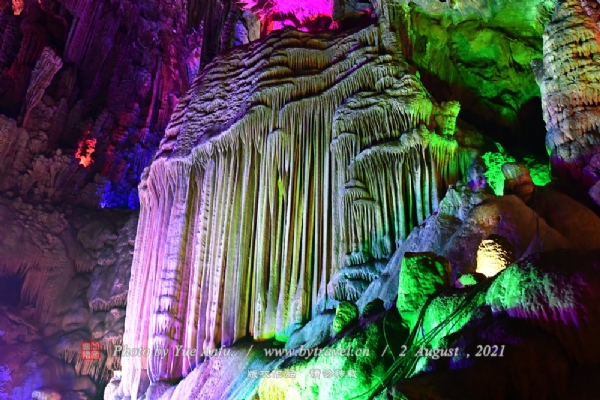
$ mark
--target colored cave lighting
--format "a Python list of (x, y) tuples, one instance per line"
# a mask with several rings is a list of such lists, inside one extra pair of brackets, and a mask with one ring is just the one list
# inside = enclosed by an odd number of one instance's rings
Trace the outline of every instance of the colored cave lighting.
[(96, 139), (94, 138), (92, 139), (83, 139), (79, 142), (79, 146), (75, 156), (79, 160), (79, 164), (87, 168), (91, 165), (92, 161), (92, 155), (95, 151)]
[(24, 8), (24, 0), (12, 0), (12, 7), (14, 15), (20, 15)]
[(481, 273), (487, 277), (491, 277), (496, 275), (505, 269), (514, 262), (514, 255), (509, 243), (504, 239), (496, 235), (492, 235), (487, 239), (483, 240), (480, 245), (477, 252), (477, 267), (476, 272)]
[[(271, 27), (271, 30), (274, 31), (283, 29), (288, 26), (295, 27), (295, 25), (293, 21), (289, 20), (284, 20), (286, 21), (274, 21)], [(308, 28), (304, 27), (297, 29), (304, 32), (308, 32)]]
[(308, 19), (312, 19), (316, 16), (332, 16), (333, 2), (330, 0), (277, 0), (273, 11), (279, 14), (294, 14), (299, 21), (303, 21)]
[(482, 157), (486, 165), (487, 169), (485, 173), (486, 178), (489, 185), (497, 196), (503, 195), (504, 187), (504, 176), (501, 169), (502, 165), (508, 162), (513, 162), (516, 160), (507, 154), (499, 143), (496, 142), (497, 152), (486, 152)]
[[(333, 0), (275, 0), (271, 2), (263, 0), (246, 0), (243, 9), (262, 10), (258, 13), (264, 25), (266, 14), (285, 15), (293, 15), (301, 25), (308, 21), (321, 16), (331, 17), (333, 13)], [(272, 26), (272, 30), (281, 29), (294, 23), (289, 19), (289, 23), (282, 22), (278, 22)]]

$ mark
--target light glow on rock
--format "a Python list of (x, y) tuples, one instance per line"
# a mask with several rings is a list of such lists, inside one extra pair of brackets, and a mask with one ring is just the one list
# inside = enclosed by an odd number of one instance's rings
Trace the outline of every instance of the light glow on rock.
[(293, 26), (300, 30), (305, 32), (309, 30), (305, 24), (320, 17), (327, 17), (331, 18), (333, 14), (333, 0), (277, 0), (273, 1), (257, 0), (248, 0), (243, 2), (242, 7), (245, 10), (250, 10), (258, 16), (261, 20), (261, 24), (268, 32), (280, 30), (288, 26)]
[[(271, 12), (282, 15), (287, 14), (292, 14), (301, 22), (312, 19), (318, 16), (331, 16), (333, 8), (333, 0), (276, 0), (272, 2), (268, 2), (272, 7)], [(261, 0), (248, 0), (243, 7), (245, 9), (264, 9), (267, 7), (267, 3)]]
[(494, 276), (505, 269), (515, 261), (514, 252), (511, 245), (502, 237), (496, 235), (492, 235), (487, 239), (483, 240), (480, 245), (477, 254), (477, 267), (476, 272), (481, 273), (488, 277)]
[(83, 139), (79, 142), (79, 146), (75, 156), (79, 160), (79, 164), (87, 168), (91, 165), (92, 161), (92, 155), (95, 151), (96, 139), (92, 138), (93, 139)]
[(12, 7), (14, 15), (20, 15), (24, 8), (24, 1), (22, 0), (12, 0)]

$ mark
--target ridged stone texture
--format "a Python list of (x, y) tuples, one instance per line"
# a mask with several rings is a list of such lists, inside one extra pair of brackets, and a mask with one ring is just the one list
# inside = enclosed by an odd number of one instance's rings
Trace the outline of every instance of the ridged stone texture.
[(457, 104), (435, 104), (416, 76), (409, 74), (403, 60), (386, 49), (388, 38), (381, 26), (371, 26), (353, 33), (312, 35), (292, 30), (277, 31), (264, 39), (218, 57), (198, 76), (187, 94), (180, 99), (154, 161), (144, 174), (140, 188), (141, 212), (133, 264), (124, 341), (128, 346), (170, 348), (168, 357), (130, 358), (123, 360), (123, 390), (135, 396), (142, 371), (146, 369), (151, 382), (181, 377), (201, 361), (198, 357), (175, 357), (175, 346), (203, 349), (227, 346), (249, 333), (256, 339), (286, 339), (297, 324), (304, 323), (326, 307), (328, 281), (342, 267), (390, 257), (409, 232), (435, 210), (448, 185), (463, 177), (478, 151), (454, 136)]

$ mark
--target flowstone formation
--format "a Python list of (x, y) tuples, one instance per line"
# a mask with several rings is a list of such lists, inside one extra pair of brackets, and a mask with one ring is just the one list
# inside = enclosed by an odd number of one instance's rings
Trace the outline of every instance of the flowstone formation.
[(544, 116), (547, 129), (546, 144), (552, 158), (553, 173), (559, 179), (568, 183), (577, 182), (587, 190), (596, 203), (600, 204), (600, 175), (598, 167), (600, 140), (600, 108), (599, 104), (600, 88), (600, 16), (596, 2), (568, 0), (558, 2), (552, 22), (548, 25), (544, 34), (544, 49), (543, 60), (536, 60), (533, 64), (542, 91)]
[[(128, 303), (140, 305), (129, 310), (124, 342), (133, 347), (156, 347), (174, 349), (177, 344), (200, 351), (220, 345), (228, 346), (249, 332), (257, 339), (277, 338), (285, 341), (293, 329), (326, 308), (328, 281), (342, 267), (390, 257), (409, 232), (435, 210), (447, 186), (465, 176), (483, 141), (470, 131), (454, 136), (457, 106), (436, 104), (415, 76), (408, 72), (392, 38), (382, 26), (372, 26), (347, 34), (326, 33), (311, 35), (288, 29), (217, 58), (198, 78), (180, 101), (157, 154), (140, 185), (141, 213)], [(201, 359), (167, 356), (124, 360), (122, 385), (125, 395), (135, 396), (146, 372), (151, 382), (178, 378), (188, 373)]]
[[(474, 192), (462, 183), (450, 189), (436, 213), (415, 229), (390, 261), (386, 270), (358, 302), (359, 313), (350, 302), (341, 302), (335, 313), (327, 310), (293, 333), (285, 345), (276, 341), (257, 343), (254, 351), (249, 340), (237, 341), (231, 348), (231, 357), (213, 357), (203, 362), (176, 385), (163, 381), (152, 383), (146, 393), (146, 399), (174, 400), (181, 398), (243, 399), (362, 399), (417, 398), (425, 392), (433, 398), (466, 399), (496, 399), (517, 398), (524, 393), (541, 400), (558, 393), (559, 398), (594, 398), (596, 380), (580, 378), (595, 376), (599, 351), (594, 339), (600, 334), (596, 296), (599, 287), (598, 250), (600, 246), (600, 218), (580, 204), (554, 190), (538, 187), (537, 203), (526, 203), (515, 195), (495, 196), (482, 190)], [(501, 234), (515, 247), (517, 262), (490, 278), (474, 273), (479, 243), (491, 233)], [(115, 378), (111, 385), (114, 399), (123, 399), (123, 378)], [(576, 231), (568, 230), (568, 225), (581, 227)], [(415, 283), (420, 280), (426, 282), (422, 287)], [(273, 351), (266, 357), (265, 348)]]

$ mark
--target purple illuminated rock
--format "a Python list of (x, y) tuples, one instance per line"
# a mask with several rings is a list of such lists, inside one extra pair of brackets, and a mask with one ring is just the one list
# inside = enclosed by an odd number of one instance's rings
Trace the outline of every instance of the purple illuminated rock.
[(531, 199), (535, 187), (528, 168), (523, 163), (505, 163), (502, 167), (502, 172), (504, 176), (504, 195), (513, 194), (522, 199), (526, 203)]

